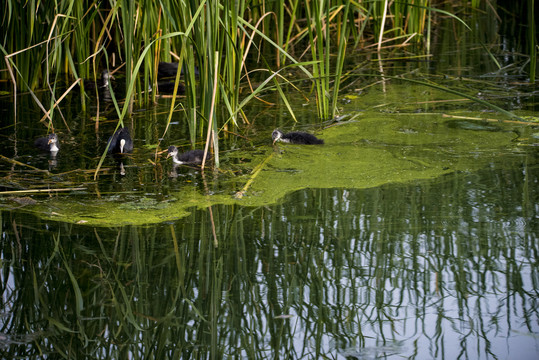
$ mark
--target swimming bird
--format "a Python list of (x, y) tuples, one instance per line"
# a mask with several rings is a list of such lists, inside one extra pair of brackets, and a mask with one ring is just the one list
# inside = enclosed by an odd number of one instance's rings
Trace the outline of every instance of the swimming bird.
[[(161, 80), (157, 82), (157, 86), (159, 93), (164, 94), (173, 94), (175, 82), (173, 81), (165, 80)], [(185, 85), (181, 82), (179, 82), (177, 91), (177, 95), (184, 95), (185, 93)]]
[[(175, 77), (177, 73), (179, 65), (179, 63), (175, 62), (159, 62), (158, 67), (158, 79), (161, 79), (166, 78)], [(197, 77), (199, 74), (198, 68), (195, 65), (194, 70), (194, 72)], [(187, 68), (184, 66), (181, 71), (181, 75), (184, 75), (185, 71)]]
[(40, 149), (44, 151), (48, 151), (54, 154), (59, 151), (60, 145), (59, 147), (59, 142), (58, 137), (56, 134), (52, 133), (45, 137), (43, 137), (37, 138), (34, 143), (35, 146)]
[(176, 74), (178, 70), (178, 65), (180, 65), (176, 62), (159, 62), (158, 67), (158, 79), (163, 78), (176, 76)]
[(108, 142), (109, 146), (108, 153), (118, 154), (131, 152), (133, 149), (133, 142), (129, 133), (129, 130), (125, 127), (119, 129), (110, 137)]
[(279, 130), (275, 129), (272, 134), (273, 144), (278, 141), (286, 143), (297, 144), (311, 145), (320, 144), (324, 144), (324, 140), (318, 138), (311, 134), (304, 132), (292, 132), (285, 134)]
[[(167, 158), (172, 157), (174, 164), (187, 164), (198, 165), (202, 164), (204, 156), (204, 150), (191, 150), (181, 154), (178, 154), (178, 150), (175, 146), (171, 145), (168, 149), (168, 153)], [(207, 153), (206, 160), (209, 160), (211, 156), (210, 153)]]
[(106, 69), (101, 72), (101, 78), (96, 81), (91, 80), (87, 78), (84, 82), (85, 89), (92, 89), (96, 87), (99, 88), (107, 88), (111, 79), (115, 78), (109, 73), (110, 72)]

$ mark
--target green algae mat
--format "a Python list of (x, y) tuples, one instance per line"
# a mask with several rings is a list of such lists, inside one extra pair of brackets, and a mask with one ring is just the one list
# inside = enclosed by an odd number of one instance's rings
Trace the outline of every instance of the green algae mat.
[(163, 200), (157, 200), (157, 194), (123, 196), (119, 194), (104, 196), (88, 193), (83, 196), (65, 196), (42, 199), (28, 204), (20, 209), (48, 219), (97, 226), (141, 225), (172, 221), (187, 216), (191, 208), (205, 208), (219, 204), (255, 207), (281, 202), (292, 192), (307, 188), (369, 188), (394, 183), (400, 183), (437, 178), (443, 175), (458, 171), (476, 171), (494, 162), (502, 162), (505, 156), (522, 150), (518, 145), (518, 133), (513, 129), (516, 125), (445, 118), (440, 115), (409, 115), (385, 115), (376, 118), (360, 117), (353, 121), (333, 124), (315, 134), (326, 142), (320, 145), (267, 144), (257, 149), (256, 154), (241, 152), (231, 152), (221, 165), (221, 170), (226, 173), (227, 165), (226, 160), (233, 161), (235, 157), (250, 160), (239, 165), (242, 169), (242, 175), (217, 177), (211, 180), (220, 182), (219, 187), (224, 190), (218, 193), (210, 193), (186, 181)]

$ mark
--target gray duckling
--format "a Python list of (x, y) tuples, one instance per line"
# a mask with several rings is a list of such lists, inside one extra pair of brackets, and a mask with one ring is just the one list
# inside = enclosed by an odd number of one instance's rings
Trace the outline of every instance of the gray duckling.
[(102, 88), (108, 88), (109, 83), (111, 79), (114, 79), (114, 76), (111, 75), (108, 70), (104, 69), (101, 73), (101, 78), (96, 80), (98, 81), (96, 82), (88, 79), (84, 81), (84, 85), (85, 89), (89, 89)]
[(56, 154), (59, 150), (60, 147), (58, 137), (56, 134), (52, 133), (45, 137), (43, 137), (37, 138), (34, 143), (35, 146), (41, 150), (49, 152)]
[(292, 132), (284, 134), (283, 132), (278, 129), (275, 129), (272, 134), (273, 144), (278, 141), (285, 143), (296, 144), (309, 145), (324, 144), (324, 140), (320, 139), (313, 135), (305, 132)]
[[(168, 78), (173, 77), (175, 77), (177, 73), (179, 65), (179, 63), (175, 62), (159, 62), (158, 67), (158, 79)], [(197, 67), (195, 65), (194, 70), (194, 72), (197, 77), (199, 75), (199, 71)], [(186, 68), (185, 70), (185, 67), (181, 69), (181, 75), (184, 75)]]
[[(181, 164), (201, 165), (204, 157), (204, 150), (191, 150), (184, 153), (179, 154), (176, 146), (171, 145), (168, 149), (168, 153), (167, 158), (172, 157), (174, 164), (183, 165)], [(208, 153), (205, 160), (209, 160), (211, 157), (210, 153)]]

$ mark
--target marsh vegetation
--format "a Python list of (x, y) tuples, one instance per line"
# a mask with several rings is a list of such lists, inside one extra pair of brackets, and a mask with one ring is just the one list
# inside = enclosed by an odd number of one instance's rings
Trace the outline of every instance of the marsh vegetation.
[[(6, 57), (0, 77), (11, 82), (13, 97), (20, 92), (31, 92), (36, 104), (43, 112), (41, 119), (51, 131), (63, 127), (70, 128), (70, 120), (62, 113), (63, 99), (78, 85), (82, 87), (80, 94), (82, 109), (91, 112), (99, 128), (99, 110), (86, 109), (87, 96), (100, 95), (96, 88), (88, 89), (80, 79), (99, 80), (103, 68), (120, 75), (118, 82), (123, 84), (120, 98), (108, 84), (119, 124), (136, 109), (154, 104), (158, 95), (159, 63), (176, 62), (180, 71), (169, 80), (175, 95), (180, 87), (185, 96), (179, 103), (173, 95), (169, 108), (168, 125), (174, 111), (185, 110), (190, 143), (203, 142), (212, 148), (219, 166), (219, 140), (231, 134), (242, 133), (253, 121), (253, 115), (245, 111), (247, 104), (256, 101), (271, 107), (277, 101), (296, 119), (290, 96), (297, 91), (305, 100), (316, 104), (318, 122), (339, 116), (339, 97), (342, 88), (351, 88), (360, 76), (372, 83), (391, 75), (405, 77), (406, 73), (389, 71), (384, 64), (397, 57), (403, 61), (432, 61), (433, 50), (446, 44), (439, 41), (447, 26), (453, 27), (455, 45), (465, 47), (459, 37), (483, 47), (481, 62), (490, 63), (497, 72), (512, 71), (499, 59), (503, 48), (492, 47), (499, 38), (497, 22), (516, 35), (512, 48), (528, 57), (510, 65), (519, 66), (532, 84), (535, 78), (536, 56), (534, 1), (500, 3), (498, 9), (486, 1), (330, 1), (238, 1), (233, 4), (225, 1), (162, 1), (157, 3), (150, 1), (115, 2), (64, 1), (49, 7), (43, 3), (7, 1), (0, 29), (3, 35), (1, 49)], [(378, 68), (363, 63), (349, 64), (346, 59), (356, 58), (357, 51), (364, 52), (366, 61), (379, 60)], [(452, 87), (447, 89), (489, 106), (489, 102), (464, 90)], [(263, 99), (266, 92), (276, 92), (280, 99)], [(424, 86), (442, 85), (434, 79), (425, 79)], [(412, 79), (422, 80), (421, 74)]]
[[(539, 185), (536, 65), (535, 1), (298, 1), (65, 1), (52, 3), (6, 1), (0, 28), (0, 43), (6, 62), (0, 66), (0, 190), (0, 295), (0, 358), (203, 359), (242, 358), (334, 358), (338, 359), (455, 358), (535, 358), (537, 350)], [(311, 146), (272, 142), (272, 132), (277, 129), (312, 133), (325, 143)], [(130, 129), (133, 152), (107, 156), (108, 139), (120, 126)], [(166, 150), (173, 144), (181, 152), (203, 149), (209, 154), (205, 166), (166, 159)], [(61, 148), (54, 154), (34, 148), (35, 138), (47, 150), (49, 133), (57, 133)]]

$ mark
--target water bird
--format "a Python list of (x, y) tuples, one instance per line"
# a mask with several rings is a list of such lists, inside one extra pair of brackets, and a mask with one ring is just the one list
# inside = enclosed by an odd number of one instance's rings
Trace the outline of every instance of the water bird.
[[(177, 73), (179, 65), (179, 63), (175, 62), (159, 62), (158, 67), (158, 79), (168, 78), (171, 77), (175, 77)], [(195, 75), (198, 76), (199, 74), (198, 68), (195, 65), (194, 69)], [(181, 73), (181, 75), (184, 75), (185, 69), (186, 68), (182, 68)]]
[[(172, 145), (168, 149), (168, 153), (167, 158), (172, 156), (173, 163), (179, 165), (184, 164), (201, 165), (204, 157), (204, 150), (191, 150), (184, 153), (179, 154), (176, 146)], [(207, 153), (206, 160), (209, 160), (211, 156), (210, 153)]]
[[(175, 82), (173, 81), (165, 80), (161, 80), (157, 82), (157, 84), (158, 92), (162, 94), (173, 94)], [(184, 95), (185, 93), (185, 86), (183, 83), (179, 82), (177, 91), (177, 95)]]
[(85, 89), (104, 88), (108, 88), (109, 83), (111, 79), (115, 78), (109, 73), (110, 72), (106, 69), (101, 72), (101, 77), (95, 81), (87, 79), (84, 82)]
[(129, 133), (129, 130), (125, 127), (119, 129), (110, 137), (108, 142), (109, 144), (108, 154), (119, 154), (131, 152), (133, 149), (133, 142)]
[(278, 129), (275, 129), (272, 134), (273, 144), (278, 141), (286, 143), (295, 144), (311, 145), (320, 144), (324, 144), (324, 140), (320, 139), (313, 135), (305, 132), (292, 132), (284, 134), (283, 132)]
[(34, 145), (41, 150), (51, 152), (51, 154), (56, 154), (59, 150), (60, 147), (58, 137), (56, 134), (52, 133), (45, 137), (40, 137), (35, 140)]
[(163, 78), (176, 76), (178, 69), (179, 64), (176, 62), (159, 62), (158, 67), (158, 79)]

